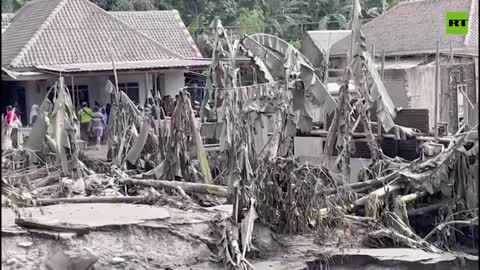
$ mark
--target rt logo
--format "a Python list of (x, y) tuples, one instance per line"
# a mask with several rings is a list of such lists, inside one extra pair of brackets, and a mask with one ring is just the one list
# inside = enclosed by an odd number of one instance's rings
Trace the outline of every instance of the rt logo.
[(446, 15), (446, 33), (449, 34), (461, 34), (466, 35), (468, 32), (468, 25), (469, 13), (467, 12), (447, 12)]

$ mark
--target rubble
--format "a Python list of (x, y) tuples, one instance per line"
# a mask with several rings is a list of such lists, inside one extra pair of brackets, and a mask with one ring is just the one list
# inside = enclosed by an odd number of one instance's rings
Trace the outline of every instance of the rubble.
[[(394, 133), (397, 138), (416, 137), (414, 130), (394, 124), (395, 110), (368, 52), (362, 47), (360, 25), (354, 26), (356, 41), (338, 102), (333, 99), (307, 59), (291, 45), (273, 36), (258, 34), (231, 43), (219, 21), (215, 19), (215, 37), (213, 62), (208, 75), (207, 88), (208, 92), (202, 105), (202, 120), (215, 118), (223, 124), (219, 146), (221, 151), (212, 158), (207, 155), (188, 94), (182, 91), (172, 117), (164, 120), (153, 118), (149, 108), (141, 112), (124, 92), (113, 89), (112, 117), (108, 127), (108, 161), (93, 159), (80, 152), (75, 130), (76, 117), (69, 94), (61, 76), (52, 90), (56, 93), (53, 102), (46, 98), (40, 109), (40, 114), (25, 145), (15, 148), (9, 144), (2, 148), (2, 206), (10, 206), (16, 214), (15, 224), (29, 232), (71, 233), (82, 236), (99, 227), (113, 225), (103, 219), (84, 221), (85, 225), (24, 216), (23, 207), (94, 204), (99, 208), (108, 204), (126, 205), (139, 204), (162, 205), (182, 209), (229, 204), (230, 215), (220, 215), (212, 220), (210, 226), (218, 243), (208, 242), (213, 261), (221, 262), (234, 269), (254, 269), (252, 260), (259, 251), (255, 246), (255, 228), (260, 223), (277, 233), (292, 235), (313, 234), (317, 239), (345, 228), (359, 233), (362, 246), (378, 248), (407, 247), (438, 254), (478, 242), (478, 207), (478, 173), (478, 127), (471, 127), (454, 135), (447, 146), (434, 142), (422, 143), (420, 158), (408, 163), (401, 159), (386, 157), (377, 143), (369, 116), (374, 106), (378, 117), (377, 130)], [(312, 110), (315, 106), (335, 114), (326, 138), (326, 158), (332, 157), (334, 148), (338, 152), (334, 165), (326, 161), (319, 164), (300, 163), (292, 157), (293, 138), (297, 133), (312, 130)], [(359, 124), (364, 127), (363, 135), (373, 156), (362, 172), (359, 181), (352, 183), (350, 172), (351, 144), (354, 132)], [(98, 259), (92, 254), (58, 251), (45, 263), (49, 269), (89, 269)], [(249, 58), (256, 75), (256, 83), (249, 89), (241, 85), (236, 61), (239, 54)], [(362, 97), (352, 106), (348, 86), (352, 79)], [(130, 260), (120, 256), (109, 259), (111, 264), (123, 264)], [(175, 232), (189, 241), (201, 239)], [(267, 130), (267, 121), (273, 122), (272, 131)], [(17, 264), (17, 260), (9, 259), (7, 265)], [(158, 226), (171, 231), (169, 226)]]

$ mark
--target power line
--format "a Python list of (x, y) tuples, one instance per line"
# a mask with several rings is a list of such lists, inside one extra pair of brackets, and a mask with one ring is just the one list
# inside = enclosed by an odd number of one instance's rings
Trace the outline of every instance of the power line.
[[(100, 30), (111, 31), (125, 31), (125, 29), (117, 29), (97, 27), (51, 27), (51, 26), (46, 29), (51, 30), (89, 30), (96, 31)], [(142, 28), (132, 27), (136, 30), (141, 31), (147, 31), (170, 30), (175, 29), (178, 30), (184, 30), (184, 27), (164, 27)], [(248, 24), (244, 25), (235, 25), (223, 26), (224, 29), (237, 29), (243, 27), (256, 27), (258, 26), (269, 27), (278, 26), (275, 24), (266, 24), (262, 25), (256, 24)], [(300, 22), (296, 23), (286, 23), (280, 24), (283, 26), (298, 26), (315, 25), (319, 25), (319, 22)], [(215, 27), (205, 26), (196, 29), (215, 29)], [(328, 24), (329, 23), (340, 23), (344, 21), (333, 20), (329, 20)], [(363, 20), (369, 20), (368, 18)], [(340, 30), (339, 28), (334, 30)]]

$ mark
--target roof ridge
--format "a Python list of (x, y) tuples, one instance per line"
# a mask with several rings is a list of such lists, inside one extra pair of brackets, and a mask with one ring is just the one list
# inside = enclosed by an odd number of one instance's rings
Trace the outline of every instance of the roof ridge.
[[(479, 1), (477, 0), (470, 0), (470, 5), (468, 23), (468, 31), (466, 35), (465, 36), (464, 45), (468, 46), (470, 38), (472, 35), (472, 28), (474, 24), (474, 15), (476, 9), (478, 12), (478, 6), (475, 8), (475, 3), (479, 3), (474, 1)], [(477, 12), (477, 14), (478, 17), (478, 13)], [(478, 32), (477, 34), (478, 37)], [(478, 31), (478, 27), (477, 30)]]
[(149, 36), (139, 31), (134, 27), (122, 20), (115, 16), (114, 16), (107, 11), (103, 9), (95, 4), (87, 0), (62, 0), (65, 1), (82, 1), (87, 2), (87, 4), (92, 6), (98, 11), (101, 13), (105, 14), (117, 22), (127, 27), (138, 34), (147, 39), (158, 47), (166, 51), (166, 52), (181, 59), (185, 58), (183, 56), (166, 47), (155, 40)]
[[(9, 65), (14, 66), (20, 63), (20, 62), (28, 51), (33, 47), (40, 36), (59, 12), (65, 5), (65, 3), (70, 0), (60, 0), (59, 4), (52, 10), (50, 14), (44, 21), (40, 26), (39, 28), (32, 37), (25, 45), (20, 51), (17, 56), (13, 59), (12, 60)], [(21, 11), (15, 15), (21, 14), (22, 11)]]
[(176, 19), (178, 24), (186, 36), (188, 41), (192, 47), (197, 57), (203, 57), (203, 56), (197, 46), (187, 27), (183, 21), (178, 10), (177, 9), (173, 9), (174, 16)]
[(176, 9), (170, 9), (166, 10), (155, 10), (139, 11), (106, 11), (109, 13), (149, 13), (166, 12), (178, 12), (178, 10)]
[[(383, 17), (392, 12), (396, 9), (402, 4), (407, 2), (406, 2), (402, 2), (398, 4), (389, 9), (385, 12), (376, 17), (375, 17), (368, 22), (360, 26), (360, 30), (366, 26), (371, 23), (375, 20)], [(350, 34), (342, 38), (335, 43), (340, 43), (344, 41), (342, 40), (346, 40), (351, 38), (351, 32)], [(345, 29), (348, 31), (352, 31), (352, 29)], [(425, 1), (423, 0), (418, 0), (421, 1)], [(412, 3), (410, 2), (408, 2), (408, 3)], [(334, 53), (333, 55), (335, 55)], [(335, 51), (334, 52), (335, 54)]]

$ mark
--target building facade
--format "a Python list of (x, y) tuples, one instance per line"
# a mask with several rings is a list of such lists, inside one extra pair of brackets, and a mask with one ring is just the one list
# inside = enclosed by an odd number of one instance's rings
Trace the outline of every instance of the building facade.
[(31, 106), (42, 102), (51, 86), (62, 76), (71, 91), (72, 99), (77, 106), (85, 101), (91, 106), (97, 101), (103, 104), (110, 103), (110, 97), (106, 89), (109, 81), (115, 84), (114, 69), (116, 70), (119, 90), (125, 91), (134, 102), (142, 105), (150, 93), (158, 92), (162, 96), (174, 96), (189, 82), (203, 79), (199, 73), (208, 67), (210, 61), (203, 58), (176, 10), (136, 12), (108, 12), (86, 0), (35, 0), (28, 3), (13, 15), (2, 14), (2, 106), (15, 105), (25, 125)]

